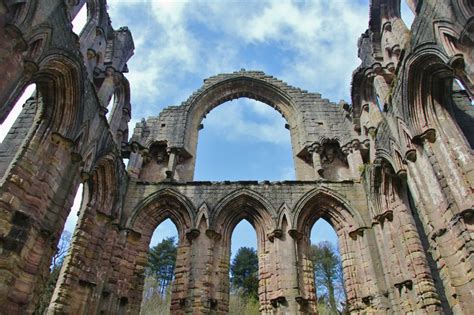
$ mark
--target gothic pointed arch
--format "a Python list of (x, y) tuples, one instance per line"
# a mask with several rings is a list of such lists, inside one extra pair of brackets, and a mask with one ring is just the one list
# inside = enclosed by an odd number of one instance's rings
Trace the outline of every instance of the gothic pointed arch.
[(127, 221), (126, 226), (138, 233), (150, 238), (155, 228), (163, 221), (168, 218), (171, 219), (176, 226), (180, 238), (184, 237), (187, 231), (193, 227), (193, 222), (195, 221), (194, 208), (191, 202), (184, 196), (178, 192), (170, 188), (166, 188), (158, 191), (150, 195), (142, 201), (135, 207)]
[(292, 228), (297, 231), (308, 237), (311, 229), (313, 225), (319, 218), (323, 218), (329, 222), (335, 229), (339, 233), (352, 233), (356, 231), (366, 229), (368, 226), (360, 213), (342, 196), (338, 193), (324, 187), (318, 187), (308, 192), (296, 203), (293, 216), (294, 218)]
[(208, 206), (206, 202), (203, 202), (199, 207), (197, 212), (195, 226), (198, 227), (202, 220), (203, 221), (206, 223), (206, 227), (209, 227), (210, 225), (209, 219), (210, 217), (210, 211)]
[[(453, 83), (454, 73), (452, 68), (448, 65), (449, 60), (447, 56), (437, 48), (429, 47), (414, 53), (406, 62), (407, 70), (405, 73), (406, 83), (404, 90), (404, 95), (408, 101), (408, 106), (403, 107), (403, 115), (409, 129), (413, 137), (411, 141), (415, 143), (421, 143), (425, 140), (430, 142), (434, 142), (438, 136), (445, 134), (445, 137), (450, 138), (455, 142), (462, 143), (472, 147), (474, 141), (468, 128), (474, 119), (468, 110), (463, 109), (466, 105), (453, 99)], [(451, 130), (458, 130), (461, 131), (455, 134)], [(458, 120), (462, 120), (463, 124), (459, 125)], [(454, 128), (446, 128), (446, 126), (451, 126)], [(464, 133), (464, 137), (460, 136)]]
[(272, 230), (275, 225), (276, 212), (271, 203), (259, 194), (252, 190), (244, 188), (232, 192), (220, 200), (215, 207), (211, 219), (211, 227), (218, 231), (222, 228), (222, 233), (224, 237), (229, 237), (236, 225), (244, 218), (248, 220), (254, 227), (257, 231), (258, 237), (262, 237)]
[(289, 226), (292, 226), (292, 218), (290, 207), (285, 203), (283, 203), (280, 207), (278, 211), (279, 217), (278, 215), (277, 227), (280, 228), (281, 228), (284, 220), (286, 220), (286, 224)]
[(120, 179), (117, 171), (119, 168), (117, 158), (112, 154), (107, 154), (98, 160), (88, 181), (89, 185), (88, 194), (89, 192), (89, 206), (93, 208), (98, 212), (109, 218), (113, 219), (118, 215), (116, 206), (118, 202), (118, 196), (108, 189), (108, 187), (120, 187)]
[(82, 63), (77, 57), (69, 57), (67, 55), (61, 55), (59, 53), (47, 55), (39, 64), (40, 70), (33, 76), (32, 81), (36, 83), (43, 99), (44, 105), (43, 113), (47, 123), (46, 127), (68, 139), (74, 139), (80, 127), (84, 114), (82, 110), (83, 94), (83, 86), (75, 84), (75, 82), (83, 82)]

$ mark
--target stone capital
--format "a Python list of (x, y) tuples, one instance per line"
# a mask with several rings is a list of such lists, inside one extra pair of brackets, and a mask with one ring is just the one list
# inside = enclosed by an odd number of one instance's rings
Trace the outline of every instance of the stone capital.
[(186, 238), (190, 241), (194, 240), (195, 239), (200, 235), (200, 231), (197, 229), (191, 229), (186, 232)]

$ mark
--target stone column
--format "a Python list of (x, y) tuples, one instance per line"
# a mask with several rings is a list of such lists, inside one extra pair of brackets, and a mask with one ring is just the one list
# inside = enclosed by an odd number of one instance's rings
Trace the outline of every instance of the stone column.
[[(409, 171), (408, 184), (412, 192), (417, 213), (423, 225), (423, 231), (427, 236), (427, 250), (431, 255), (436, 264), (440, 277), (443, 282), (443, 288), (450, 307), (454, 313), (472, 309), (472, 301), (474, 297), (470, 283), (471, 276), (467, 276), (474, 267), (474, 263), (470, 257), (470, 251), (474, 243), (472, 235), (472, 217), (474, 213), (471, 209), (459, 209), (451, 189), (455, 188), (449, 182), (437, 157), (431, 150), (431, 144), (425, 141), (423, 145), (423, 150), (414, 163), (408, 163)], [(467, 195), (464, 199), (468, 200), (471, 196)]]
[(199, 229), (193, 229), (188, 232), (186, 236), (190, 242), (190, 250), (191, 256), (189, 278), (189, 283), (187, 293), (186, 312), (196, 314), (206, 314), (216, 310), (218, 301), (211, 296), (213, 284), (211, 279), (213, 279), (215, 270), (212, 267), (214, 244), (213, 240), (206, 235), (206, 228), (204, 224), (200, 224)]
[[(300, 234), (295, 231), (290, 232), (295, 238), (291, 237), (289, 233), (288, 228), (284, 226), (282, 230), (276, 230), (274, 241), (276, 253), (278, 259), (278, 267), (275, 271), (278, 278), (278, 290), (279, 294), (275, 297), (276, 301), (273, 303), (278, 306), (278, 312), (285, 314), (297, 314), (300, 312), (307, 312), (309, 311), (308, 307), (309, 301), (308, 297), (301, 294), (300, 286), (305, 285), (299, 281), (298, 270), (298, 250), (306, 250), (303, 245), (298, 247), (297, 243), (300, 239), (299, 238)], [(280, 303), (279, 300), (283, 300), (287, 301), (284, 303)]]
[(374, 163), (374, 162), (376, 158), (376, 153), (375, 140), (377, 132), (377, 129), (375, 128), (370, 128), (369, 131), (369, 142), (370, 140), (369, 147), (369, 159), (370, 163)]
[[(376, 93), (379, 97), (382, 102), (383, 102), (382, 106), (385, 104), (387, 104), (389, 100), (388, 99), (390, 91), (390, 88), (387, 83), (385, 79), (382, 75), (375, 75), (374, 80), (374, 86)], [(369, 111), (372, 112), (373, 108), (369, 108)], [(379, 111), (378, 108), (377, 111)]]
[[(415, 313), (425, 310), (431, 314), (442, 313), (441, 301), (438, 295), (425, 252), (413, 218), (406, 204), (401, 203), (394, 219), (395, 226), (394, 230), (400, 232), (404, 241), (402, 243), (405, 248), (406, 258), (412, 278), (405, 282), (404, 285), (411, 290), (409, 280), (413, 282), (413, 290), (417, 296)], [(397, 235), (399, 240), (399, 233)]]
[(171, 314), (185, 314), (187, 303), (189, 306), (189, 302), (187, 300), (187, 293), (189, 282), (189, 270), (190, 258), (189, 260), (190, 252), (190, 245), (189, 241), (185, 238), (179, 240), (177, 252), (177, 256), (174, 271), (174, 278), (172, 286), (171, 299), (171, 304), (170, 308)]
[(130, 176), (130, 177), (137, 178), (139, 177), (142, 167), (143, 163), (143, 159), (142, 155), (138, 146), (138, 144), (134, 143), (132, 143), (132, 152), (131, 152), (127, 170)]
[(347, 295), (353, 300), (349, 300), (351, 312), (357, 310), (369, 314), (386, 313), (389, 309), (390, 305), (388, 299), (384, 294), (387, 292), (386, 283), (383, 272), (381, 258), (376, 243), (373, 229), (359, 228), (348, 233), (350, 237), (347, 241), (351, 253), (353, 250), (354, 266), (354, 273), (350, 275), (353, 277), (354, 291)]
[(169, 155), (168, 165), (168, 169), (166, 172), (166, 178), (170, 180), (174, 180), (176, 168), (177, 162), (178, 164), (179, 153), (176, 149), (170, 148), (166, 151)]
[[(76, 228), (69, 252), (64, 261), (58, 281), (47, 314), (54, 314), (63, 312), (76, 314), (81, 313), (96, 314), (101, 307), (102, 299), (102, 293), (109, 290), (104, 286), (108, 280), (108, 276), (111, 265), (110, 263), (117, 234), (117, 228), (111, 224), (111, 218), (97, 211), (94, 208), (89, 207), (82, 209), (77, 228)], [(86, 199), (85, 204), (89, 204)]]
[(114, 93), (117, 86), (120, 81), (122, 74), (118, 72), (112, 67), (107, 67), (105, 73), (105, 77), (97, 93), (98, 98), (102, 109), (102, 113), (105, 115), (109, 110), (108, 108), (109, 102)]
[(321, 179), (323, 176), (323, 171), (324, 171), (322, 167), (320, 154), (321, 152), (321, 147), (319, 144), (315, 143), (310, 147), (309, 152), (310, 152), (313, 164), (314, 171), (315, 177), (316, 180)]
[(351, 146), (353, 147), (347, 150), (344, 150), (347, 155), (347, 159), (351, 173), (354, 178), (360, 178), (361, 171), (361, 167), (364, 165), (361, 153), (359, 149), (359, 145), (358, 143)]
[(44, 282), (48, 275), (52, 256), (57, 245), (73, 200), (78, 183), (78, 173), (79, 163), (75, 163), (71, 157), (72, 149), (72, 141), (57, 134), (53, 136), (47, 133), (37, 132), (31, 139), (27, 146), (9, 170), (9, 174), (1, 184), (0, 191), (0, 221), (2, 228), (0, 239), (0, 304), (4, 313), (11, 314), (33, 313), (37, 299), (44, 288)]

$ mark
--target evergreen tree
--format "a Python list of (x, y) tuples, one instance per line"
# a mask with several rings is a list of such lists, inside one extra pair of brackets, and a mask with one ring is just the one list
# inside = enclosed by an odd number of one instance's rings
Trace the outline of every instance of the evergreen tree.
[(158, 287), (159, 293), (162, 296), (164, 296), (168, 287), (173, 279), (174, 275), (174, 268), (176, 260), (177, 252), (177, 248), (174, 237), (170, 237), (165, 239), (154, 247), (150, 249), (149, 255), (148, 270), (148, 274), (156, 279)]
[(321, 243), (311, 245), (310, 253), (310, 257), (313, 263), (316, 284), (319, 297), (319, 303), (326, 301), (332, 313), (335, 314), (339, 313), (337, 305), (338, 303), (345, 303), (345, 293), (343, 285), (342, 268), (342, 264), (339, 255), (332, 245), (328, 242), (319, 242)]
[(258, 257), (255, 249), (246, 247), (241, 247), (238, 251), (232, 262), (231, 267), (231, 282), (235, 290), (241, 289), (244, 297), (248, 298), (252, 298), (258, 301)]

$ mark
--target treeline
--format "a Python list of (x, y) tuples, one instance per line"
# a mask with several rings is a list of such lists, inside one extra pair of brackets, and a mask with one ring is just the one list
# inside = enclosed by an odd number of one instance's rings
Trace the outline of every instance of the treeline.
[[(346, 314), (346, 297), (343, 284), (342, 264), (337, 249), (328, 242), (322, 242), (311, 245), (309, 256), (313, 263), (314, 273), (318, 299), (318, 314)], [(177, 245), (174, 237), (164, 239), (161, 243), (150, 249), (148, 267), (147, 267), (141, 314), (169, 314), (171, 296), (170, 292), (173, 279), (177, 252)], [(258, 289), (258, 256), (255, 249), (247, 247), (241, 247), (233, 259), (230, 266), (230, 281), (231, 287), (229, 305), (229, 314), (240, 315), (244, 314), (248, 315), (259, 314)]]

